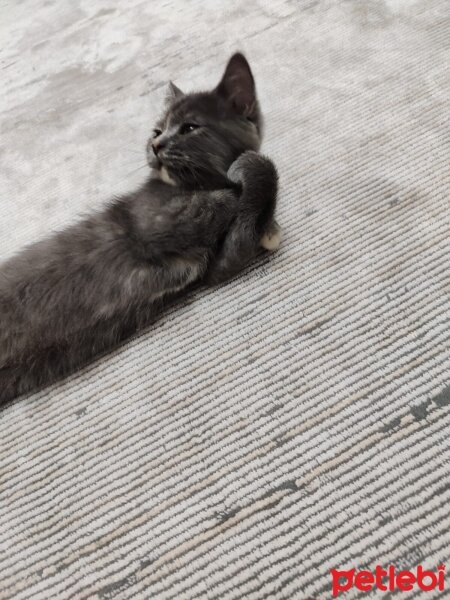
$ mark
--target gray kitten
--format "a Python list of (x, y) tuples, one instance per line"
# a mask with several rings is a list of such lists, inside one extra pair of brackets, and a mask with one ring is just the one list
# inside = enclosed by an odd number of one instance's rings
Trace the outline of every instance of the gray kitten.
[(101, 212), (95, 213), (69, 228), (27, 248), (0, 268), (0, 400), (6, 401), (22, 393), (47, 385), (107, 351), (152, 321), (166, 300), (197, 281), (215, 284), (233, 276), (255, 256), (259, 246), (274, 250), (279, 242), (279, 231), (274, 219), (277, 189), (277, 174), (272, 162), (257, 153), (261, 138), (261, 121), (252, 73), (246, 59), (239, 53), (230, 59), (220, 84), (212, 91), (185, 95), (171, 83), (168, 105), (148, 144), (147, 153), (151, 171), (150, 179), (136, 192), (112, 202)]

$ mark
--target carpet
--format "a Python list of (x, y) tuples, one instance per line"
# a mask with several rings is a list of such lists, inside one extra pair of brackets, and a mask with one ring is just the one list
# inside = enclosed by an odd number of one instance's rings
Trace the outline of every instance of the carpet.
[[(194, 293), (167, 310), (154, 326), (98, 362), (46, 390), (15, 400), (0, 413), (0, 598), (5, 599), (324, 599), (331, 598), (331, 569), (375, 569), (376, 564), (414, 571), (418, 565), (434, 570), (450, 561), (450, 333), (450, 121), (450, 5), (447, 0), (294, 0), (207, 2), (78, 0), (73, 2), (11, 1), (1, 6), (0, 185), (0, 254), (3, 258), (137, 185), (146, 177), (144, 149), (169, 78), (186, 91), (215, 85), (231, 52), (243, 49), (253, 69), (267, 126), (263, 150), (279, 165), (280, 185), (278, 219), (285, 233), (280, 251), (263, 257), (227, 285)], [(362, 592), (353, 586), (345, 598), (378, 598), (377, 591)], [(384, 593), (385, 600), (402, 595), (398, 590)], [(441, 598), (446, 594), (435, 589), (426, 598)], [(407, 598), (423, 597), (416, 587)]]

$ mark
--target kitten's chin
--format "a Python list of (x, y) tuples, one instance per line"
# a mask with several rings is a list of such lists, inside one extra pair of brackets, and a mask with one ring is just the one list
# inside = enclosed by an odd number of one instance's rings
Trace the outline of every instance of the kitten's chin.
[(177, 183), (174, 178), (172, 178), (167, 168), (160, 163), (158, 164), (151, 164), (151, 177), (154, 179), (160, 180), (168, 185), (177, 186)]
[(177, 182), (173, 179), (165, 166), (161, 166), (160, 170), (159, 171), (160, 179), (165, 183), (169, 185), (176, 186)]

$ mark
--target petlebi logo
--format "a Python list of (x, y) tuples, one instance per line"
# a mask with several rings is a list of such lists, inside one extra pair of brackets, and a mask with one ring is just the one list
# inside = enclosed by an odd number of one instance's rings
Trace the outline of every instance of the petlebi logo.
[(445, 587), (445, 565), (439, 565), (436, 571), (426, 570), (420, 565), (413, 571), (402, 570), (398, 571), (391, 565), (385, 568), (377, 565), (374, 572), (366, 570), (356, 571), (356, 569), (344, 570), (331, 569), (332, 583), (332, 595), (335, 597), (344, 593), (354, 587), (363, 592), (369, 592), (374, 590), (387, 591), (391, 592), (396, 590), (403, 591), (420, 590), (425, 592), (437, 589), (443, 592)]

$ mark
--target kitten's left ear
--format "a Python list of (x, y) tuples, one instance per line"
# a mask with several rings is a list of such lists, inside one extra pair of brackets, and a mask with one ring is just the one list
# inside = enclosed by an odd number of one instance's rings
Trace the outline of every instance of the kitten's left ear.
[(171, 81), (170, 81), (167, 87), (166, 98), (166, 103), (168, 103), (169, 104), (182, 97), (185, 94)]
[(230, 59), (220, 82), (215, 91), (227, 100), (233, 107), (239, 115), (252, 118), (256, 115), (257, 107), (255, 83), (250, 67), (245, 57), (240, 53), (236, 53)]

